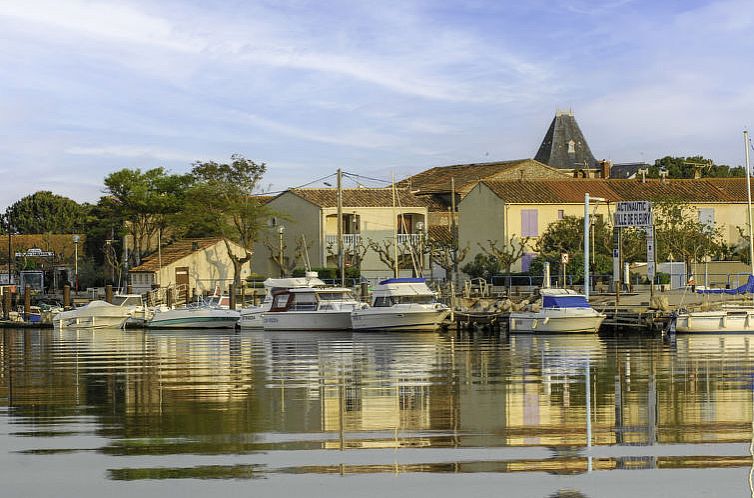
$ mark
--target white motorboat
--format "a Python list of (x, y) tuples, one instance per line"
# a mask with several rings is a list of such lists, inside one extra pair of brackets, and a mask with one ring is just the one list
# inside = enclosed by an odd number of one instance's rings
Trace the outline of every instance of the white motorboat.
[[(696, 311), (682, 309), (672, 314), (670, 328), (677, 333), (733, 333), (754, 332), (754, 305), (750, 303), (726, 303), (722, 302), (712, 309)], [(750, 275), (746, 283), (734, 289), (697, 289), (698, 293), (707, 295), (714, 294), (729, 295), (746, 294), (750, 295), (754, 294), (754, 275)]]
[(424, 278), (392, 278), (380, 282), (374, 289), (370, 306), (365, 304), (359, 309), (354, 310), (351, 315), (353, 329), (359, 331), (382, 330), (431, 331), (436, 330), (449, 315), (451, 310), (444, 304), (437, 302), (435, 293), (427, 286)]
[(235, 328), (240, 316), (239, 311), (228, 309), (222, 306), (222, 296), (217, 296), (206, 302), (191, 303), (185, 306), (172, 309), (155, 309), (153, 315), (146, 324), (148, 328), (174, 329), (203, 328)]
[(591, 308), (584, 295), (569, 289), (548, 288), (539, 290), (543, 300), (541, 306), (530, 306), (527, 310), (511, 312), (509, 316), (509, 331), (513, 333), (596, 333), (606, 316)]
[(354, 297), (350, 289), (337, 287), (323, 288), (306, 287), (286, 289), (273, 293), (271, 309), (262, 314), (264, 330), (351, 330), (351, 312), (361, 305)]
[(126, 322), (133, 315), (133, 310), (131, 306), (114, 305), (102, 300), (95, 300), (84, 306), (66, 311), (60, 312), (53, 317), (53, 325), (55, 329), (70, 328), (123, 328)]
[(273, 278), (268, 278), (263, 283), (265, 290), (265, 296), (263, 301), (260, 305), (244, 307), (240, 312), (239, 327), (243, 329), (263, 329), (263, 323), (262, 314), (270, 310), (272, 303), (272, 294), (277, 291), (294, 288), (319, 287), (323, 287), (327, 285), (316, 276), (316, 272), (307, 272), (307, 277)]
[(151, 316), (152, 312), (145, 304), (143, 297), (139, 294), (115, 294), (112, 299), (112, 303), (117, 306), (129, 307), (132, 312), (126, 323), (127, 326), (144, 326)]

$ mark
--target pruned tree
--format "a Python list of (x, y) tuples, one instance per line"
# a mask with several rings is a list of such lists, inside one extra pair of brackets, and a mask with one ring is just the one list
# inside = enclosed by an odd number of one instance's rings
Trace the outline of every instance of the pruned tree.
[(307, 240), (302, 236), (297, 239), (295, 248), (294, 248), (292, 257), (287, 256), (288, 248), (287, 242), (283, 238), (282, 245), (276, 244), (268, 236), (261, 240), (263, 244), (267, 249), (270, 255), (270, 259), (278, 269), (281, 275), (290, 275), (303, 261), (304, 265), (308, 259), (306, 255), (308, 251), (312, 246), (312, 242)]
[(487, 240), (487, 247), (478, 242), (478, 245), (485, 254), (495, 257), (507, 274), (510, 274), (512, 266), (519, 261), (530, 247), (531, 237), (519, 237), (514, 234), (506, 241), (500, 242), (496, 240)]
[(700, 261), (717, 255), (724, 251), (724, 246), (721, 228), (714, 223), (705, 223), (700, 220), (696, 208), (682, 202), (658, 202), (653, 204), (653, 211), (655, 231), (657, 260), (672, 260), (685, 262), (688, 268), (691, 263)]
[(435, 238), (430, 238), (428, 246), (428, 253), (433, 263), (444, 269), (447, 275), (453, 275), (454, 272), (465, 259), (469, 251), (468, 245), (462, 247), (458, 247), (458, 243), (451, 240)]

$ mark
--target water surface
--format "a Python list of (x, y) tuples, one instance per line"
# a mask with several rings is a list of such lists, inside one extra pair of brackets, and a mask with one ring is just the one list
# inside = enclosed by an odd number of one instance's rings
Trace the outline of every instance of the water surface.
[(157, 332), (126, 330), (65, 331), (5, 329), (0, 357), (0, 460), (2, 496), (180, 496), (227, 496), (238, 493), (253, 496), (470, 496), (754, 496), (751, 490), (754, 335), (678, 337), (675, 341), (635, 336), (500, 336), (494, 335), (193, 331)]

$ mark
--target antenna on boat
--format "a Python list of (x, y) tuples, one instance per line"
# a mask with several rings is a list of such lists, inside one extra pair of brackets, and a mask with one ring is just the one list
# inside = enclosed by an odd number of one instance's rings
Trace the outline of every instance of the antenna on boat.
[(754, 239), (752, 221), (752, 209), (751, 186), (751, 176), (749, 150), (750, 142), (748, 133), (748, 129), (743, 132), (744, 137), (745, 147), (746, 182), (747, 190), (747, 213), (748, 217), (749, 239), (750, 274), (754, 276)]

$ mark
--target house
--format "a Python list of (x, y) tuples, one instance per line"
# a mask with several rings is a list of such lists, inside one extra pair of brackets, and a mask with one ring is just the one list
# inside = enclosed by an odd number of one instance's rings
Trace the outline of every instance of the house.
[(501, 244), (513, 237), (531, 237), (531, 244), (524, 256), (514, 267), (514, 271), (527, 271), (529, 263), (536, 255), (534, 248), (537, 240), (550, 224), (566, 216), (583, 217), (585, 193), (606, 199), (607, 203), (592, 203), (591, 214), (610, 220), (617, 201), (678, 201), (688, 203), (697, 210), (699, 221), (715, 225), (722, 229), (723, 237), (729, 245), (741, 242), (738, 227), (746, 225), (746, 186), (744, 178), (712, 178), (706, 179), (650, 180), (581, 179), (577, 180), (479, 181), (459, 204), (459, 245), (471, 248), (466, 260), (472, 260), (476, 254), (481, 252), (480, 244), (485, 245), (489, 239)]
[[(222, 289), (227, 289), (234, 277), (233, 263), (229, 255), (228, 248), (236, 255), (242, 258), (245, 254), (244, 248), (237, 244), (221, 237), (210, 237), (179, 240), (164, 246), (158, 251), (143, 259), (141, 265), (129, 270), (130, 282), (134, 292), (143, 293), (155, 287), (179, 287), (189, 290), (195, 289), (197, 294), (212, 293), (218, 286)], [(247, 264), (243, 266), (240, 276), (242, 280), (251, 273)]]
[[(376, 251), (366, 249), (370, 242), (391, 250), (394, 231), (396, 242), (404, 256), (401, 266), (406, 274), (411, 275), (412, 264), (407, 248), (417, 249), (426, 239), (428, 211), (427, 201), (413, 194), (406, 189), (395, 189), (395, 202), (392, 188), (354, 188), (342, 190), (342, 220), (345, 266), (358, 265), (366, 278), (379, 278), (392, 275), (391, 267), (381, 261)], [(261, 274), (278, 276), (281, 272), (281, 264), (287, 273), (294, 268), (304, 268), (307, 260), (309, 267), (337, 267), (338, 224), (337, 215), (337, 189), (301, 189), (289, 189), (266, 203), (271, 211), (279, 215), (269, 218), (267, 231), (261, 234), (255, 249), (253, 260), (253, 270)], [(418, 263), (416, 256), (414, 264)]]
[[(83, 261), (86, 235), (64, 234), (21, 234), (11, 235), (5, 234), (1, 239), (5, 241), (0, 243), (0, 261), (4, 262), (0, 267), (0, 284), (4, 285), (9, 282), (9, 272), (11, 283), (17, 283), (15, 274), (19, 271), (35, 271), (43, 275), (41, 286), (52, 291), (62, 289), (64, 284), (75, 280), (74, 272), (77, 267), (76, 259)], [(8, 259), (8, 248), (10, 244), (12, 258)], [(9, 260), (13, 267), (10, 271), (8, 266)]]

